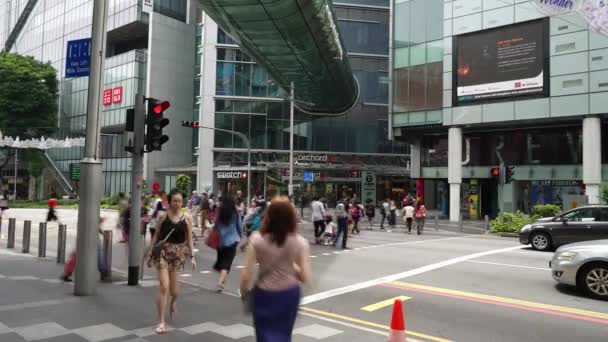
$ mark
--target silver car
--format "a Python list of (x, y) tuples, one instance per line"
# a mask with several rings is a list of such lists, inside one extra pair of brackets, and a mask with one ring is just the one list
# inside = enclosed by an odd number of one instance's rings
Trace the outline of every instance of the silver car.
[(549, 265), (554, 279), (560, 283), (576, 286), (581, 290), (591, 297), (608, 300), (608, 240), (596, 240), (565, 245), (557, 249)]

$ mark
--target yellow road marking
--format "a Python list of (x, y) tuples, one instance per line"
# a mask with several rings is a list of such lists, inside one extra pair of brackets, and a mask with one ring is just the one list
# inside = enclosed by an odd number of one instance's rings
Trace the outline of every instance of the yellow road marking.
[(364, 311), (372, 312), (385, 307), (393, 305), (394, 301), (397, 300), (405, 301), (411, 298), (412, 297), (403, 296), (400, 296), (396, 297), (363, 307), (360, 309)]
[(574, 314), (590, 317), (604, 319), (608, 319), (608, 313), (604, 313), (555, 305), (541, 303), (522, 300), (491, 295), (480, 294), (476, 293), (435, 287), (396, 281), (394, 281), (389, 283), (389, 284), (434, 292), (454, 295), (477, 299), (487, 300), (502, 303), (518, 305), (533, 308), (548, 310), (565, 313)]
[[(362, 325), (376, 328), (386, 330), (390, 330), (390, 326), (367, 321), (355, 318), (333, 313), (310, 308), (301, 306), (300, 309), (308, 312), (313, 313), (324, 316), (339, 319), (345, 321), (356, 323)], [(431, 341), (440, 342), (453, 342), (453, 341), (446, 339), (441, 338), (416, 332), (406, 329), (406, 334)]]

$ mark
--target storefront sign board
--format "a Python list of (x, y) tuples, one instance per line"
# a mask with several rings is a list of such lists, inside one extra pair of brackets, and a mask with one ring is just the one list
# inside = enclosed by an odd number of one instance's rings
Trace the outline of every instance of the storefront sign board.
[(376, 203), (376, 176), (374, 172), (370, 171), (362, 171), (362, 175), (361, 179), (362, 185), (361, 189), (362, 193), (361, 199), (364, 204), (371, 200), (371, 203)]

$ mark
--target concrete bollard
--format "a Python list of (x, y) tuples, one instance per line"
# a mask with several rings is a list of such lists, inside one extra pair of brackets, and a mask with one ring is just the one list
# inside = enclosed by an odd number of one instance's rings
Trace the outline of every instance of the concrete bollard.
[(15, 235), (16, 225), (16, 219), (14, 218), (9, 218), (8, 238), (7, 241), (7, 248), (12, 249), (14, 248)]
[(459, 231), (462, 232), (464, 231), (463, 224), (463, 216), (461, 213), (459, 216), (459, 224), (458, 222), (459, 227)]
[(40, 222), (39, 225), (38, 253), (38, 257), (43, 258), (47, 257), (46, 256), (47, 233), (47, 223), (45, 222)]
[(63, 225), (59, 225), (58, 237), (57, 256), (57, 263), (65, 263), (65, 257), (66, 257), (65, 253), (66, 245), (67, 233), (67, 229), (66, 225), (61, 224)]
[(486, 214), (484, 218), (485, 222), (485, 227), (486, 231), (489, 231), (490, 229), (489, 220), (489, 216), (487, 215)]
[(434, 218), (435, 230), (438, 231), (439, 231), (439, 219), (438, 215), (435, 215)]
[(24, 221), (23, 235), (22, 246), (22, 253), (29, 253), (30, 247), (31, 227), (31, 221), (29, 220), (25, 220), (27, 221)]
[(112, 230), (105, 230), (103, 233), (103, 242), (102, 246), (103, 254), (107, 267), (107, 271), (101, 275), (101, 280), (105, 282), (112, 282)]

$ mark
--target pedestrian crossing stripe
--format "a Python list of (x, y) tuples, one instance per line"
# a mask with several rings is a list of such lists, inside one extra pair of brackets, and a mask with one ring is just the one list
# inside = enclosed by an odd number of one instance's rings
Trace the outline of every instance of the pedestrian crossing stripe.
[(396, 299), (397, 300), (405, 301), (411, 299), (411, 297), (403, 296), (398, 296), (393, 298), (392, 298), (373, 304), (362, 307), (361, 310), (369, 312), (371, 312), (393, 305)]
[[(59, 337), (71, 334), (77, 335), (89, 342), (99, 342), (121, 338), (132, 335), (142, 338), (155, 335), (155, 326), (151, 326), (132, 330), (125, 330), (110, 323), (105, 323), (77, 328), (73, 329), (69, 329), (55, 322), (46, 322), (22, 326), (10, 327), (0, 321), (0, 336), (11, 333), (15, 333), (27, 341), (35, 341)], [(206, 322), (179, 328), (167, 326), (166, 332), (177, 330), (192, 336), (204, 333), (211, 332), (228, 338), (234, 340), (238, 340), (255, 335), (255, 331), (253, 327), (240, 323), (225, 326), (214, 322)], [(293, 335), (300, 335), (320, 340), (343, 333), (343, 331), (317, 324), (310, 324), (298, 328), (293, 331)]]

